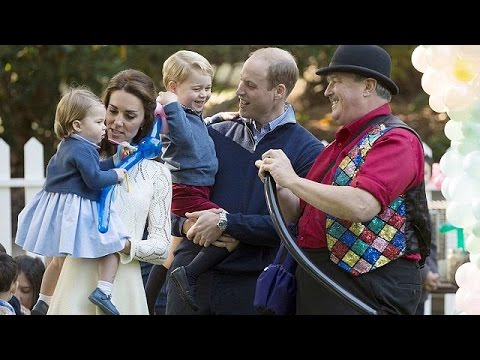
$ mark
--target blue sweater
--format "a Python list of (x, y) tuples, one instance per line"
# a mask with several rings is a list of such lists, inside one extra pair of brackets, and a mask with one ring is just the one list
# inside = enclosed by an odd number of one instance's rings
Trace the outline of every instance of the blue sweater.
[(162, 136), (162, 144), (163, 148), (162, 157), (171, 173), (173, 183), (197, 186), (209, 186), (213, 185), (218, 167), (214, 144), (208, 133), (207, 128), (202, 118), (190, 109), (184, 108), (177, 102), (173, 102), (164, 107), (169, 129), (169, 134)]
[(118, 183), (118, 176), (114, 170), (101, 170), (100, 166), (104, 169), (111, 167), (114, 162), (107, 160), (100, 165), (98, 150), (95, 145), (83, 139), (70, 137), (62, 141), (56, 153), (50, 160), (47, 166), (45, 187), (45, 191), (57, 193), (72, 193), (91, 200), (98, 201), (101, 189), (107, 186)]
[[(296, 123), (289, 123), (279, 126), (269, 133), (255, 146), (252, 131), (249, 123), (241, 119), (233, 121), (227, 121), (209, 126), (208, 130), (215, 144), (219, 167), (215, 180), (211, 200), (229, 212), (227, 216), (228, 222), (226, 233), (239, 240), (240, 244), (232, 253), (212, 269), (220, 271), (237, 272), (261, 272), (273, 259), (280, 242), (267, 208), (264, 193), (264, 185), (258, 177), (258, 170), (254, 164), (264, 152), (270, 149), (282, 149), (291, 161), (293, 167), (298, 175), (305, 177), (315, 159), (324, 147), (322, 143), (304, 128)], [(190, 241), (182, 241), (175, 254), (177, 264), (184, 264), (189, 262), (193, 255), (198, 252), (199, 247)], [(180, 227), (183, 222), (174, 217), (174, 226)]]

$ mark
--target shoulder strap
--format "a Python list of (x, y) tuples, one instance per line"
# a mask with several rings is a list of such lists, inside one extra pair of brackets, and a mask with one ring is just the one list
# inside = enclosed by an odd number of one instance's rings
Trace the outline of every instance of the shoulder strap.
[(414, 134), (415, 134), (419, 141), (422, 142), (420, 135), (412, 128), (396, 116), (390, 114), (390, 115), (383, 117), (383, 121), (382, 120), (377, 123), (381, 123), (382, 122), (388, 127), (399, 128), (403, 128), (408, 130)]
[(278, 250), (275, 258), (273, 264), (282, 264), (283, 267), (288, 271), (292, 273), (294, 272), (296, 262), (295, 261), (284, 245), (282, 241)]
[[(351, 135), (350, 141), (343, 146), (346, 147), (350, 145), (358, 136), (359, 135), (368, 128), (372, 126), (390, 118), (394, 118), (400, 121), (401, 123), (401, 120), (397, 118), (392, 115), (381, 115), (383, 116), (378, 116), (371, 119), (358, 130), (357, 131), (352, 137)], [(339, 156), (340, 156), (340, 152), (336, 158), (332, 159), (329, 163), (320, 177), (320, 184), (324, 179), (324, 178), (330, 169), (334, 166), (337, 161)], [(406, 127), (407, 125), (402, 122)]]
[[(407, 223), (411, 226), (413, 231), (417, 238), (418, 244), (418, 250), (421, 255), (420, 266), (423, 267), (426, 259), (430, 252), (432, 233), (430, 215), (426, 198), (425, 183), (422, 181), (418, 186), (405, 194), (405, 199), (407, 211)], [(421, 138), (417, 132), (397, 117), (390, 115), (385, 119), (384, 124), (389, 127), (404, 128), (415, 134), (419, 141), (422, 142)], [(406, 229), (406, 234), (407, 236), (408, 229)]]

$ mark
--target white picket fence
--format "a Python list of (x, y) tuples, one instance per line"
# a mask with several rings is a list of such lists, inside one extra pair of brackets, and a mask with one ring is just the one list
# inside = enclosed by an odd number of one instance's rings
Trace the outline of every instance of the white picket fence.
[(9, 254), (12, 254), (14, 238), (14, 233), (11, 226), (12, 220), (11, 188), (15, 188), (19, 187), (25, 189), (25, 203), (28, 203), (41, 189), (45, 180), (44, 152), (43, 145), (36, 139), (32, 137), (28, 140), (24, 146), (24, 178), (11, 178), (10, 151), (10, 147), (4, 140), (0, 138), (0, 209), (4, 212), (0, 216), (0, 242), (5, 248)]

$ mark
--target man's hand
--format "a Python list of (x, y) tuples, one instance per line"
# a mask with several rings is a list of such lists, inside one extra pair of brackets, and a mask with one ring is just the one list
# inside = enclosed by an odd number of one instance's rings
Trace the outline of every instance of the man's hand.
[(240, 117), (240, 116), (239, 112), (221, 112), (216, 115), (223, 119), (223, 121), (229, 121), (234, 120)]
[(215, 241), (222, 235), (222, 231), (217, 226), (220, 216), (219, 214), (224, 210), (222, 209), (212, 209), (208, 210), (204, 210), (185, 214), (188, 219), (195, 221), (194, 225), (190, 227), (185, 236), (196, 244), (202, 246), (207, 247)]
[(439, 282), (440, 275), (429, 270), (424, 281), (423, 287), (428, 291), (430, 292), (434, 291), (438, 288), (440, 281)]
[(239, 112), (221, 112), (212, 116), (204, 118), (204, 122), (208, 125), (214, 123), (218, 123), (224, 121), (231, 121), (240, 118), (240, 116)]
[(264, 173), (269, 172), (275, 181), (278, 186), (288, 188), (288, 184), (292, 182), (292, 179), (298, 178), (298, 176), (295, 172), (292, 166), (290, 161), (283, 151), (278, 149), (270, 149), (263, 154), (261, 160), (255, 161), (255, 166), (259, 168), (258, 175), (262, 182), (264, 182), (266, 174)]

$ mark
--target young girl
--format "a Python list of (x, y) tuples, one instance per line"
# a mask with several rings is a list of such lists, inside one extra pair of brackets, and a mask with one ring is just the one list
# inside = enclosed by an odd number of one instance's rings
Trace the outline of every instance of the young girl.
[[(180, 216), (185, 216), (185, 212), (204, 210), (220, 207), (209, 201), (210, 194), (218, 166), (214, 144), (208, 133), (202, 114), (205, 105), (211, 95), (212, 82), (214, 71), (209, 61), (196, 52), (181, 50), (169, 57), (163, 65), (163, 82), (167, 91), (159, 93), (157, 101), (163, 105), (167, 118), (169, 133), (162, 138), (163, 144), (162, 158), (171, 172), (173, 185), (172, 212)], [(203, 272), (220, 261), (228, 254), (229, 250), (213, 246), (201, 250), (188, 266), (175, 269), (171, 273), (173, 281), (185, 302), (196, 311), (198, 307), (191, 289), (196, 282), (197, 277)], [(146, 287), (147, 300), (151, 315), (159, 291), (165, 280), (167, 270), (173, 260), (173, 252), (183, 238), (173, 237), (171, 243), (167, 260), (163, 265), (154, 265), (150, 273)]]
[(61, 140), (56, 153), (48, 163), (44, 188), (34, 198), (19, 214), (15, 243), (22, 246), (24, 250), (45, 256), (53, 257), (45, 272), (42, 282), (39, 299), (32, 310), (32, 315), (46, 314), (66, 256), (85, 258), (100, 258), (98, 269), (99, 275), (97, 287), (88, 298), (108, 315), (120, 315), (110, 298), (119, 260), (117, 252), (123, 249), (128, 236), (114, 210), (111, 214), (109, 230), (103, 234), (98, 231), (98, 202), (101, 188), (124, 181), (125, 169), (107, 169), (107, 164), (99, 160), (98, 145), (105, 136), (105, 122), (106, 110), (102, 100), (85, 88), (77, 88), (68, 90), (57, 105), (54, 128), (56, 136)]

